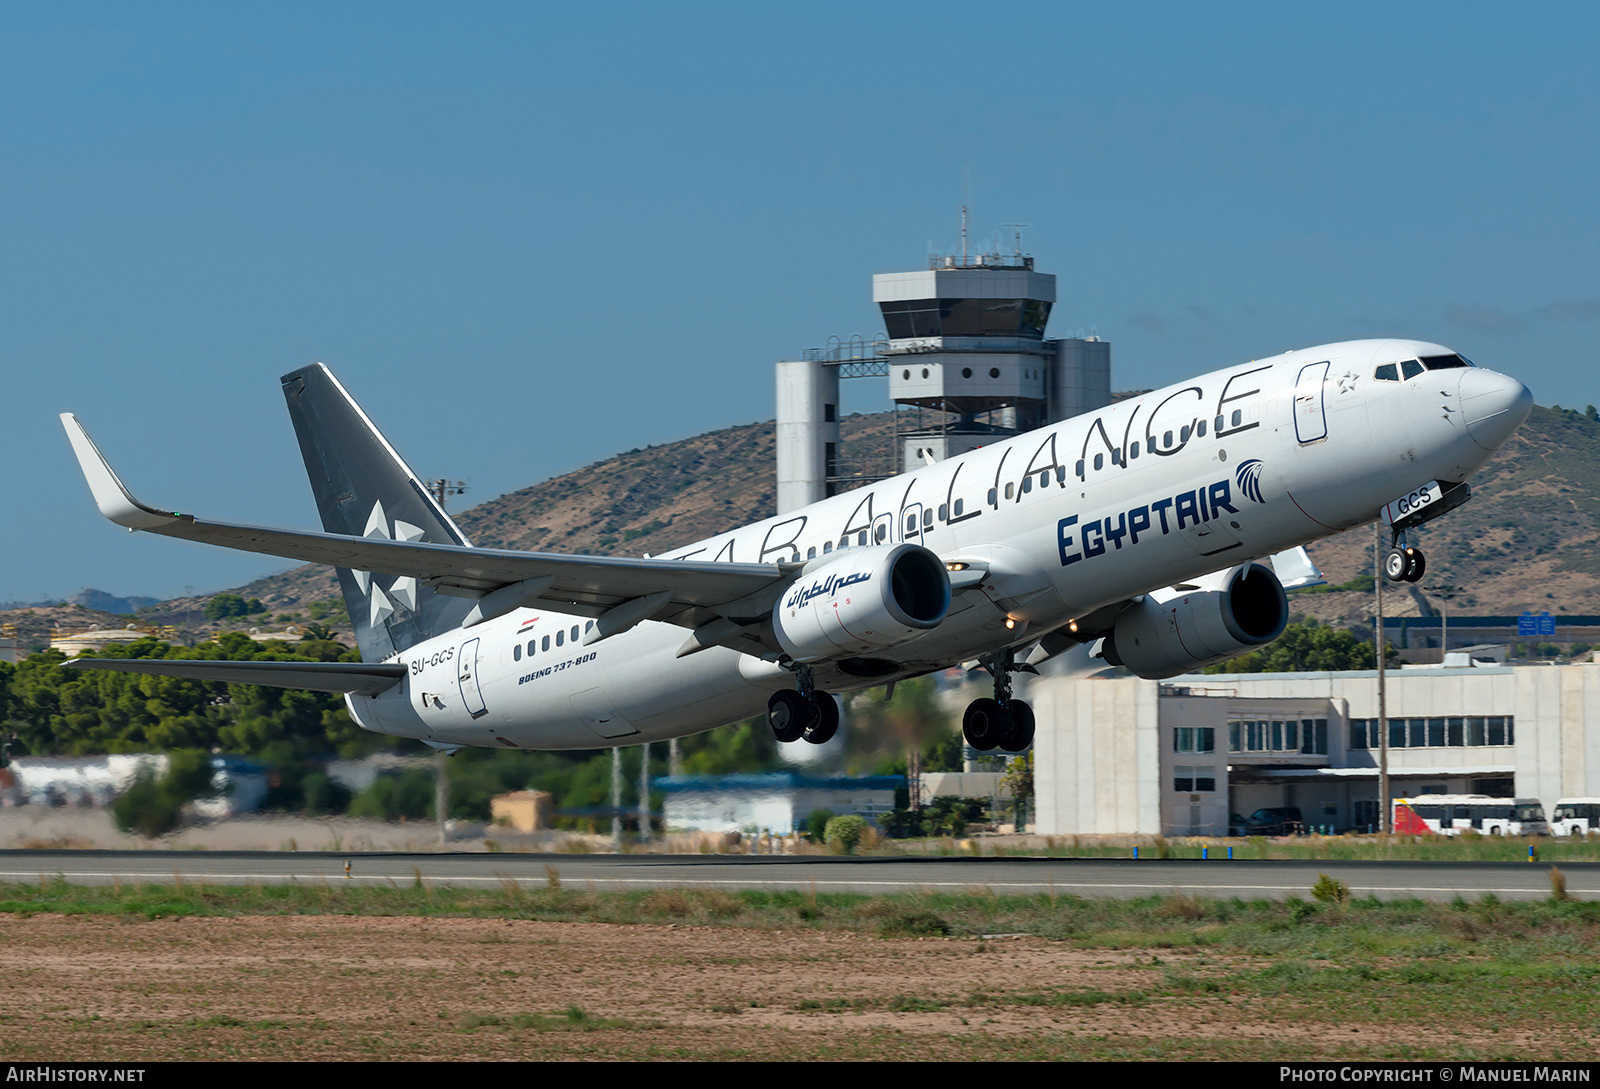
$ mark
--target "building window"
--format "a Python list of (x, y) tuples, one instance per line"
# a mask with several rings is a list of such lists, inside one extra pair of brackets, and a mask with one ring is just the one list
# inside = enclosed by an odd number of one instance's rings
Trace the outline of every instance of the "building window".
[[(1391, 748), (1437, 748), (1503, 746), (1514, 745), (1514, 716), (1461, 716), (1437, 718), (1389, 718), (1389, 744)], [(1379, 749), (1379, 719), (1350, 719), (1350, 749)]]
[(1210, 727), (1176, 727), (1174, 731), (1174, 752), (1183, 753), (1211, 753), (1215, 751), (1215, 729)]
[(1233, 753), (1256, 753), (1290, 755), (1328, 755), (1327, 718), (1284, 718), (1280, 719), (1230, 719), (1228, 726), (1229, 751)]
[(1175, 765), (1173, 769), (1174, 777), (1174, 790), (1180, 793), (1215, 792), (1215, 768), (1210, 766), (1183, 766)]

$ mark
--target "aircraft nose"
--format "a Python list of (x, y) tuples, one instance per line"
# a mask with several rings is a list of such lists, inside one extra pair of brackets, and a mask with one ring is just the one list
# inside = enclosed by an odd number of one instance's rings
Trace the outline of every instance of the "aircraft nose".
[(1484, 449), (1494, 451), (1504, 444), (1529, 415), (1532, 407), (1532, 393), (1521, 381), (1481, 367), (1463, 370), (1459, 394), (1461, 407), (1469, 433), (1475, 442)]

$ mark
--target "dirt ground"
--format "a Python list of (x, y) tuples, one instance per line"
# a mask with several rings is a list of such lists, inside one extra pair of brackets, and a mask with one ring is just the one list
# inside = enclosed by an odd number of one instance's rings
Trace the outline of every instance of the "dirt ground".
[[(1224, 993), (1121, 1004), (1112, 996), (1151, 984), (1163, 972), (1213, 973), (1242, 967), (1243, 959), (1200, 960), (1167, 950), (1086, 951), (1033, 938), (899, 940), (840, 933), (411, 917), (271, 916), (139, 920), (41, 915), (0, 917), (0, 1051), (9, 1061), (94, 1060), (128, 1063), (174, 1059), (395, 1060), (1165, 1058), (1372, 1057), (1438, 1042), (1440, 1026), (1395, 1024), (1378, 1016), (1336, 1024), (1296, 1024), (1282, 1008)], [(1038, 996), (1100, 994), (1079, 1005), (1040, 1000)]]

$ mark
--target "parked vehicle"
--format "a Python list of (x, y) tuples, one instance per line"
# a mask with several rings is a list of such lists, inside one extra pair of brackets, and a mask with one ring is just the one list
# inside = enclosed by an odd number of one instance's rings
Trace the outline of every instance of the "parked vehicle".
[(1305, 828), (1300, 809), (1293, 807), (1258, 809), (1248, 817), (1230, 816), (1231, 834), (1238, 836), (1271, 836), (1304, 834)]
[(1546, 835), (1550, 831), (1541, 802), (1536, 798), (1497, 798), (1484, 795), (1434, 794), (1394, 800), (1393, 829), (1400, 834), (1423, 834), (1456, 835), (1469, 831), (1484, 835)]
[(1564, 798), (1557, 801), (1550, 827), (1551, 834), (1563, 836), (1595, 834), (1600, 831), (1600, 798)]

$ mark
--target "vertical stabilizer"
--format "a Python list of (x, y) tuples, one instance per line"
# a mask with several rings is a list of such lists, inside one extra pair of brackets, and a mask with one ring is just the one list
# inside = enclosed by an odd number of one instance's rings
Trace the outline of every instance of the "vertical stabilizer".
[[(282, 377), (283, 388), (323, 527), (329, 533), (468, 546), (469, 542), (329, 370), (320, 362)], [(442, 595), (411, 577), (397, 577), (339, 568), (337, 574), (364, 661), (382, 661), (428, 638), (456, 628), (473, 604), (470, 600)]]

